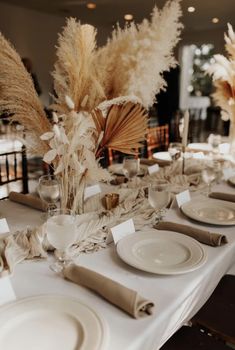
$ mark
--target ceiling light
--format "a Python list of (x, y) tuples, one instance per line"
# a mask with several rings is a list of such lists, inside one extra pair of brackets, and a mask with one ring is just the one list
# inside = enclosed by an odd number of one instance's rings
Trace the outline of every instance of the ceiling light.
[(193, 13), (191, 12), (195, 12), (195, 7), (191, 6), (189, 8), (188, 6), (188, 10), (187, 8), (188, 12)]
[(212, 18), (212, 23), (216, 24), (217, 22), (218, 24), (219, 20), (217, 17), (213, 17), (215, 18)]
[(89, 3), (86, 4), (86, 5), (88, 9), (95, 9), (96, 8), (96, 4), (91, 2)]
[(133, 20), (133, 15), (131, 14), (126, 14), (125, 13), (124, 18), (126, 21), (130, 21)]

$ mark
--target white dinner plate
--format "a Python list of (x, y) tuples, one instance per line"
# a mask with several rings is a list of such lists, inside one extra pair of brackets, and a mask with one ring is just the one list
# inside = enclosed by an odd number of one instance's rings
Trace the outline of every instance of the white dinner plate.
[(89, 307), (78, 300), (69, 297), (56, 295), (44, 295), (23, 299), (7, 305), (0, 308), (0, 349), (9, 350), (79, 350), (103, 350), (107, 339), (107, 330), (103, 320)]
[[(108, 167), (108, 168), (110, 172), (115, 174), (118, 175), (124, 175), (123, 166), (123, 164), (121, 163), (115, 163), (117, 164), (113, 164)], [(144, 176), (144, 175), (146, 172), (146, 167), (144, 167), (140, 166), (140, 169), (137, 175), (138, 176)]]
[(201, 244), (192, 238), (182, 234), (169, 231), (152, 230), (150, 231), (136, 232), (125, 237), (117, 242), (117, 253), (122, 260), (128, 264), (136, 268), (144, 271), (158, 274), (171, 275), (186, 273), (199, 268), (206, 260), (206, 256)]
[(163, 151), (165, 152), (159, 152), (153, 153), (153, 158), (160, 160), (170, 161), (171, 163), (172, 159), (172, 158), (169, 152), (167, 151)]
[(229, 178), (228, 181), (231, 185), (235, 186), (235, 176), (233, 176)]
[(211, 144), (205, 143), (191, 143), (187, 145), (187, 148), (192, 150), (203, 151), (209, 152), (213, 151), (213, 148)]
[(181, 208), (182, 212), (188, 217), (197, 221), (210, 224), (219, 225), (235, 225), (235, 204), (231, 202), (214, 199), (209, 198), (204, 200), (192, 200), (182, 205)]

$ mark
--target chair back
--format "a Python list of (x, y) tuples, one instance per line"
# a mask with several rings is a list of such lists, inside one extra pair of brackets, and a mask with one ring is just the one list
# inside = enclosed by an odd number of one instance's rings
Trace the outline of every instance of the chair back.
[(152, 127), (147, 129), (147, 142), (146, 140), (147, 146), (147, 155), (150, 160), (154, 151), (164, 151), (168, 149), (169, 143), (169, 128), (168, 124), (160, 126), (154, 127)]
[[(8, 152), (0, 154), (0, 199), (8, 198), (9, 191), (11, 190), (9, 185), (12, 183), (16, 183), (17, 181), (21, 181), (21, 193), (28, 193), (28, 175), (27, 162), (26, 149), (23, 145), (21, 150)], [(1, 188), (4, 189), (4, 191), (1, 191)]]

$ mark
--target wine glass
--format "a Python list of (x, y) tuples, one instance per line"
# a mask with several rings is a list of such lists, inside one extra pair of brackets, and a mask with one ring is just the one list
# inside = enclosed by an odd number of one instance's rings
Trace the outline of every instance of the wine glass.
[(49, 217), (46, 223), (46, 230), (48, 242), (57, 250), (56, 259), (57, 257), (57, 262), (50, 266), (51, 269), (56, 272), (60, 272), (65, 265), (67, 260), (66, 256), (66, 252), (69, 247), (76, 241), (77, 236), (77, 232), (76, 227), (77, 227), (76, 220), (76, 215), (69, 209), (51, 209), (49, 212)]
[(44, 175), (39, 178), (39, 182), (38, 191), (41, 199), (47, 202), (48, 204), (48, 210), (57, 208), (56, 207), (56, 203), (59, 201), (60, 197), (60, 183), (58, 179), (55, 175)]
[(129, 180), (134, 178), (138, 173), (140, 168), (140, 160), (130, 156), (126, 156), (128, 157), (124, 157), (123, 162), (123, 170), (124, 174)]
[(148, 189), (148, 200), (151, 207), (157, 210), (163, 209), (164, 208), (168, 205), (170, 198), (170, 194), (167, 190), (168, 185), (166, 184), (150, 184), (149, 188)]
[(202, 170), (202, 179), (207, 185), (207, 192), (206, 194), (208, 197), (211, 192), (211, 186), (212, 182), (216, 179), (215, 173), (213, 169), (207, 168), (209, 169), (206, 169)]

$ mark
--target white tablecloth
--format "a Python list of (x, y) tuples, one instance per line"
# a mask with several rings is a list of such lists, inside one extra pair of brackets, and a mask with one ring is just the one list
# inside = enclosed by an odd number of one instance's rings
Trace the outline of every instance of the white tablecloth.
[[(232, 227), (212, 227), (212, 231), (226, 234), (229, 243), (221, 247), (212, 247), (203, 245), (208, 257), (207, 261), (204, 266), (190, 273), (172, 276), (164, 276), (151, 274), (139, 271), (127, 265), (120, 260), (116, 253), (114, 246), (92, 254), (80, 255), (80, 264), (99, 272), (137, 291), (142, 295), (156, 303), (155, 311), (152, 316), (137, 320), (133, 319), (128, 315), (89, 290), (64, 280), (49, 270), (48, 261), (28, 261), (18, 265), (11, 279), (17, 298), (43, 294), (60, 294), (75, 297), (88, 304), (104, 317), (109, 327), (110, 338), (107, 350), (157, 350), (178, 328), (189, 320), (199, 309), (209, 297), (221, 278), (235, 262), (235, 230), (233, 225)], [(10, 227), (14, 230), (22, 228), (28, 225), (36, 225), (42, 222), (42, 213), (18, 204), (3, 200), (0, 204), (0, 213), (2, 217), (7, 217)], [(179, 211), (169, 210), (166, 218), (183, 223), (188, 223), (188, 219), (183, 216)], [(205, 225), (195, 224), (203, 228)]]

